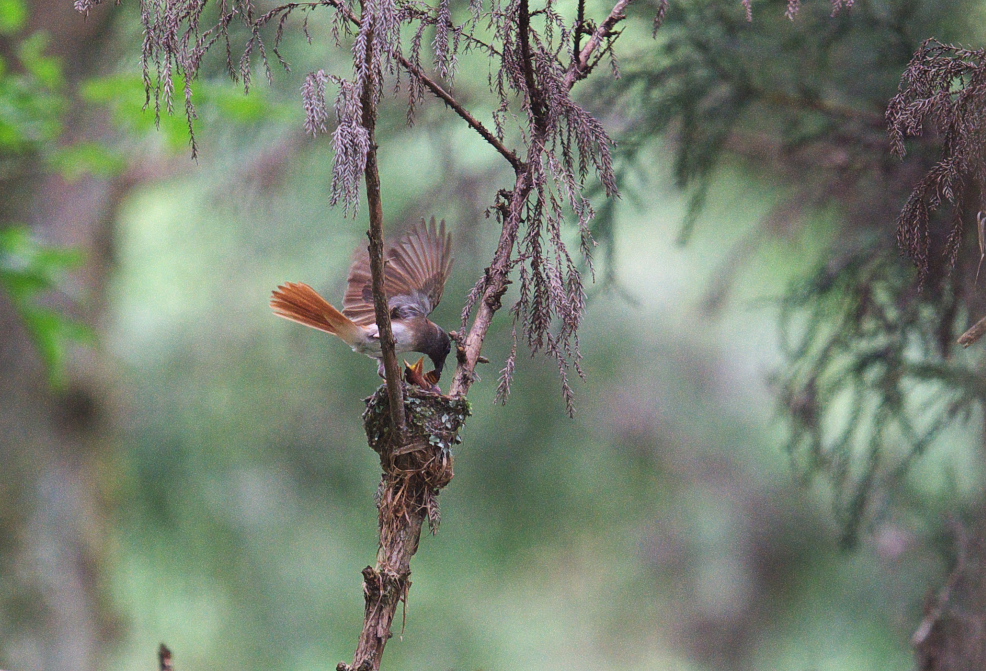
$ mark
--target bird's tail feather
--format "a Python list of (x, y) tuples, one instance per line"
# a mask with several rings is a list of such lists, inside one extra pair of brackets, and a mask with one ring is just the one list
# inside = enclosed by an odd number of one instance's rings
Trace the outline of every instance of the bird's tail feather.
[(270, 305), (277, 316), (338, 336), (350, 345), (354, 346), (365, 339), (365, 330), (335, 308), (309, 286), (303, 283), (286, 283), (273, 291)]

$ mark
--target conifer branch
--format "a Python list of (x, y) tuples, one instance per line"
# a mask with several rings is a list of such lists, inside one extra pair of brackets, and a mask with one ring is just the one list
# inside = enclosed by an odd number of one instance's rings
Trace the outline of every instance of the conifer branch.
[[(392, 56), (396, 57), (401, 66), (412, 76), (418, 80), (449, 107), (507, 160), (515, 170), (522, 170), (523, 166), (515, 152), (509, 149), (482, 123), (437, 82), (431, 78), (422, 70), (402, 55), (396, 52)], [(339, 0), (322, 0), (327, 4), (337, 9), (353, 24), (359, 25), (359, 19), (352, 10)]]
[[(481, 350), (494, 316), (502, 306), (502, 298), (510, 282), (509, 275), (513, 267), (512, 257), (524, 215), (524, 210), (533, 189), (547, 141), (549, 130), (543, 117), (539, 115), (541, 95), (534, 75), (526, 22), (529, 18), (526, 0), (521, 0), (518, 34), (522, 40), (520, 47), (526, 57), (524, 77), (529, 87), (533, 87), (529, 93), (533, 130), (527, 160), (515, 169), (516, 178), (513, 190), (501, 194), (505, 201), (499, 204), (497, 211), (503, 222), (500, 236), (494, 258), (478, 288), (480, 296), (474, 320), (467, 333), (459, 336), (458, 366), (449, 394), (452, 398), (464, 398), (476, 378), (475, 367), (481, 360)], [(566, 94), (581, 79), (587, 75), (586, 65), (616, 25), (625, 18), (625, 10), (633, 0), (619, 0), (607, 18), (592, 35), (564, 79), (563, 88)]]
[(579, 54), (577, 59), (572, 63), (566, 76), (565, 83), (566, 88), (570, 90), (575, 82), (586, 77), (591, 70), (590, 61), (605, 39), (611, 36), (616, 25), (626, 18), (625, 10), (634, 0), (618, 0), (608, 16), (591, 35), (588, 41)]

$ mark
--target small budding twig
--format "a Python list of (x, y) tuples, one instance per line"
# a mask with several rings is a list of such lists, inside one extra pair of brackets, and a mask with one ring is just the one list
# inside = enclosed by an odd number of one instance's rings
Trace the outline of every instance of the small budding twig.
[(619, 0), (607, 17), (591, 35), (588, 41), (570, 67), (565, 80), (566, 89), (570, 90), (577, 80), (585, 78), (591, 69), (590, 62), (593, 54), (601, 45), (604, 39), (611, 35), (616, 25), (626, 18), (625, 11), (634, 0)]
[(959, 337), (957, 342), (964, 347), (968, 347), (978, 341), (986, 332), (986, 317), (984, 317), (975, 324)]

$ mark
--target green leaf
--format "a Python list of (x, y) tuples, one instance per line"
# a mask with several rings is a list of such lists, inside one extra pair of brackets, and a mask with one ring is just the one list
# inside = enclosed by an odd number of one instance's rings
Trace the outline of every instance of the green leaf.
[(139, 108), (144, 100), (144, 85), (141, 77), (136, 74), (118, 74), (109, 76), (93, 78), (86, 81), (80, 88), (80, 93), (87, 102), (99, 104), (116, 103), (122, 100), (130, 101)]
[(233, 122), (246, 123), (260, 121), (266, 116), (268, 106), (266, 96), (255, 90), (248, 95), (241, 88), (232, 86), (228, 84), (222, 85), (213, 84), (202, 88), (208, 93), (203, 98), (203, 104), (213, 103), (226, 120)]
[(62, 88), (64, 81), (62, 64), (59, 58), (45, 54), (49, 41), (48, 35), (44, 31), (39, 31), (22, 41), (18, 47), (18, 55), (26, 70), (31, 74), (43, 85), (52, 90), (56, 90)]
[(48, 158), (49, 162), (64, 178), (70, 182), (74, 181), (87, 174), (99, 177), (110, 177), (121, 173), (126, 166), (126, 160), (120, 153), (98, 143), (92, 142), (82, 142), (56, 149)]
[[(183, 96), (176, 100), (176, 114), (170, 116), (163, 107), (159, 118), (155, 115), (153, 95), (149, 104), (145, 104), (147, 99), (142, 78), (137, 74), (129, 75), (124, 74), (92, 79), (85, 83), (81, 88), (81, 96), (90, 103), (109, 107), (115, 125), (135, 134), (147, 134), (160, 131), (171, 149), (179, 150), (187, 146), (189, 140), (187, 120), (184, 115), (184, 101)], [(180, 93), (183, 89), (183, 81), (177, 76), (175, 80), (176, 90)]]
[(4, 35), (9, 36), (21, 30), (26, 23), (28, 17), (28, 13), (26, 5), (22, 0), (0, 0), (0, 35)]
[(66, 381), (65, 363), (71, 344), (83, 344), (92, 345), (95, 341), (95, 332), (84, 324), (51, 309), (26, 304), (21, 306), (21, 314), (48, 372), (49, 382), (53, 387), (59, 388), (64, 386)]
[(71, 343), (93, 343), (96, 335), (89, 327), (52, 309), (36, 305), (38, 294), (57, 288), (65, 271), (81, 264), (85, 258), (79, 250), (42, 244), (33, 238), (25, 227), (11, 227), (0, 231), (0, 288), (6, 290), (27, 328), (48, 370), (49, 382), (54, 386), (61, 386), (65, 380), (65, 360)]

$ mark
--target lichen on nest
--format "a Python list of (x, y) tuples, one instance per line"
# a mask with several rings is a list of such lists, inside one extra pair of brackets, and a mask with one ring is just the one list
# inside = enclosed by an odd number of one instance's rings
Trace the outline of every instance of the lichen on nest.
[(406, 387), (404, 392), (407, 427), (404, 445), (394, 446), (386, 385), (381, 385), (373, 395), (366, 399), (367, 407), (363, 417), (368, 443), (381, 457), (381, 463), (386, 471), (420, 474), (431, 488), (439, 489), (448, 483), (452, 476), (452, 446), (461, 442), (460, 430), (471, 411), (469, 401), (423, 391), (411, 386)]

